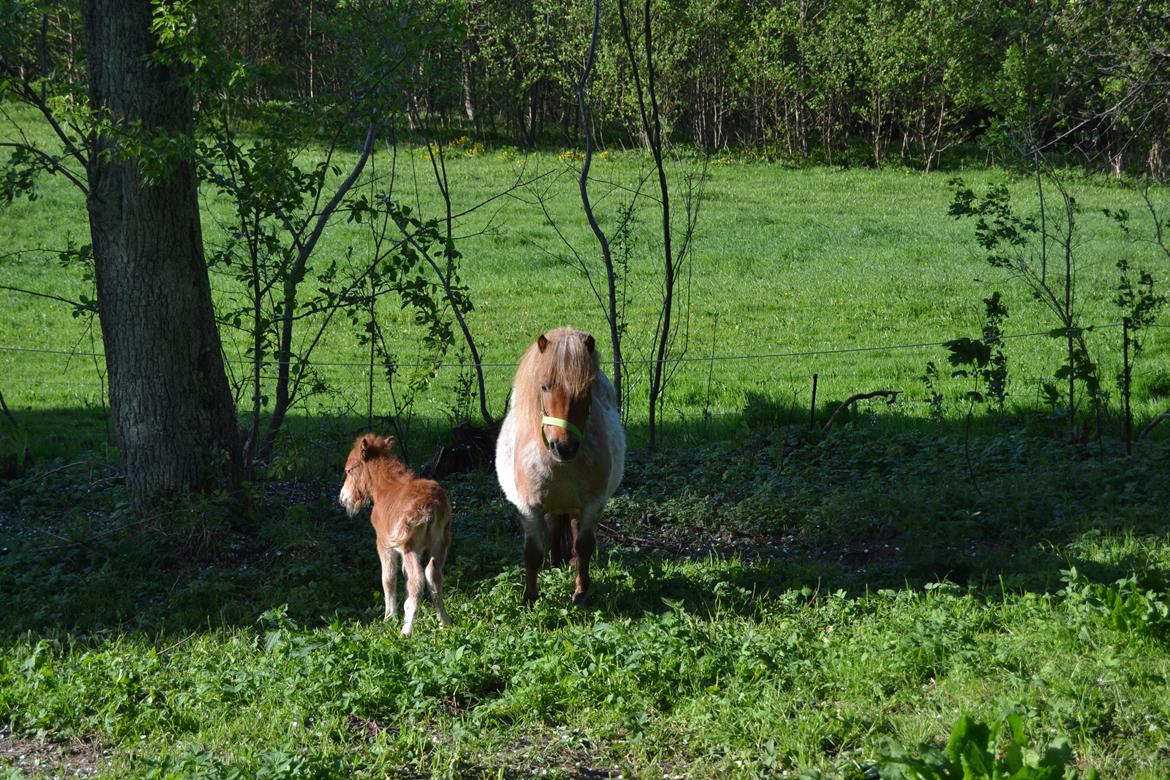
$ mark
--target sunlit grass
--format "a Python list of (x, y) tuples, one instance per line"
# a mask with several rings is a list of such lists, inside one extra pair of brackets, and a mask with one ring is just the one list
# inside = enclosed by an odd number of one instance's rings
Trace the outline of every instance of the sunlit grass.
[[(709, 167), (679, 331), (684, 352), (668, 388), (663, 420), (675, 426), (738, 418), (750, 394), (760, 393), (795, 408), (808, 408), (813, 373), (818, 374), (818, 398), (829, 401), (880, 388), (901, 390), (897, 413), (919, 418), (929, 412), (921, 377), (928, 360), (941, 365), (948, 415), (963, 416), (965, 385), (949, 379), (944, 348), (925, 345), (980, 332), (982, 298), (999, 289), (1010, 312), (1008, 334), (1042, 333), (1058, 325), (1018, 281), (987, 266), (978, 253), (971, 224), (949, 219), (950, 177), (959, 173), (977, 189), (1007, 179), (1025, 210), (1036, 202), (1030, 181), (988, 169), (926, 174), (897, 170), (806, 168), (746, 161)], [(558, 229), (593, 267), (594, 283), (600, 283), (599, 251), (581, 213), (573, 164), (552, 152), (524, 154), (512, 149), (482, 149), (470, 156), (463, 143), (448, 150), (446, 161), (456, 214), (462, 269), (475, 309), (467, 317), (484, 361), (490, 409), (502, 412), (514, 361), (536, 334), (566, 322), (594, 331), (608, 353), (607, 327), (595, 295), (536, 201), (538, 191)], [(1084, 324), (1116, 325), (1114, 262), (1124, 255), (1158, 272), (1158, 259), (1151, 245), (1127, 240), (1101, 209), (1143, 211), (1139, 192), (1109, 181), (1069, 176), (1080, 207), (1078, 294)], [(89, 359), (31, 352), (2, 352), (6, 399), (17, 409), (101, 407), (101, 365)], [(653, 201), (646, 199), (635, 232), (625, 354), (634, 392), (629, 420), (636, 429), (645, 421), (646, 370), (659, 303), (661, 240)], [(0, 237), (11, 250), (59, 247), (86, 239), (83, 199), (62, 180), (46, 179), (34, 204), (18, 202), (0, 214)], [(100, 334), (58, 302), (1, 291), (0, 345), (60, 351), (100, 349)], [(368, 351), (358, 343), (360, 328), (338, 316), (313, 356), (321, 366), (330, 390), (303, 403), (301, 412), (315, 416), (365, 411), (368, 403)], [(1015, 407), (1038, 407), (1041, 387), (1061, 365), (1061, 342), (1044, 335), (1008, 341), (1009, 401)], [(50, 256), (33, 253), (0, 260), (0, 283), (77, 299), (90, 291), (76, 269), (61, 268)], [(593, 190), (603, 226), (612, 229), (618, 208), (650, 163), (641, 153), (626, 151), (595, 160)], [(1170, 329), (1150, 331), (1136, 374), (1136, 413), (1143, 420), (1164, 409), (1170, 382), (1163, 370)], [(396, 194), (426, 217), (442, 214), (424, 148), (406, 145), (397, 152)], [(316, 252), (317, 268), (352, 251), (357, 263), (372, 251), (368, 231), (338, 218)], [(385, 300), (378, 314), (402, 363), (419, 357), (418, 329), (397, 301)], [(437, 379), (415, 409), (420, 416), (439, 422), (452, 402), (460, 346), (458, 339)], [(1120, 362), (1120, 328), (1106, 327), (1089, 335), (1090, 348), (1110, 389)], [(208, 188), (205, 192), (203, 221), (208, 247), (219, 245), (230, 210)], [(237, 377), (246, 374), (246, 334), (224, 328), (225, 352)], [(218, 268), (211, 274), (222, 314), (230, 309), (241, 288)], [(675, 213), (683, 211), (683, 175), (697, 172), (691, 156), (673, 167)], [(376, 366), (373, 403), (376, 415), (391, 412), (388, 388)], [(389, 172), (392, 154), (380, 149), (373, 164), (379, 176)], [(305, 344), (314, 324), (310, 320), (298, 324)]]
[(976, 434), (969, 450), (954, 425), (936, 427), (933, 437), (882, 422), (837, 430), (821, 443), (791, 425), (725, 442), (631, 455), (625, 486), (606, 511), (590, 606), (571, 608), (572, 578), (564, 567), (542, 571), (536, 608), (521, 606), (521, 547), (516, 522), (489, 473), (446, 477), (456, 513), (444, 596), (455, 626), (444, 630), (424, 603), (411, 639), (379, 621), (381, 601), (372, 529), (333, 506), (334, 483), (290, 482), (257, 488), (253, 513), (241, 517), (213, 499), (142, 521), (126, 513), (104, 460), (41, 469), (0, 493), (0, 593), (11, 610), (0, 636), (0, 719), (21, 737), (103, 745), (112, 777), (309, 777), (578, 775), (582, 772), (639, 777), (755, 776), (808, 770), (852, 779), (868, 776), (894, 740), (914, 752), (922, 742), (942, 745), (961, 713), (992, 723), (1010, 709), (1023, 715), (1028, 745), (1040, 751), (1055, 739), (1068, 739), (1078, 768), (1096, 767), (1106, 776), (1157, 778), (1170, 771), (1168, 606), (1165, 444), (1145, 443), (1133, 459), (1088, 456), (1041, 437)]

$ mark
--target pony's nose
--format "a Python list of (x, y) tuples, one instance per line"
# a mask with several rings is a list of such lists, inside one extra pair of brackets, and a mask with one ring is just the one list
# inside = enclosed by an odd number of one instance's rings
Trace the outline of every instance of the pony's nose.
[(571, 460), (577, 453), (579, 448), (579, 444), (575, 438), (567, 437), (564, 439), (558, 439), (550, 442), (550, 448), (554, 456), (559, 460), (564, 461)]

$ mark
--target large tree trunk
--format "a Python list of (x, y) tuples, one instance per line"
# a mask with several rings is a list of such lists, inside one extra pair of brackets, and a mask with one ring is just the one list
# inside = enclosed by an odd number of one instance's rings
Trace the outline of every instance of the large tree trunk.
[[(151, 179), (144, 179), (143, 162), (126, 149), (128, 138), (138, 142), (190, 139), (193, 129), (193, 100), (181, 72), (149, 60), (153, 45), (150, 0), (82, 0), (91, 106), (110, 123), (95, 139), (90, 159), (88, 208), (95, 261), (98, 302), (110, 387), (111, 410), (131, 504), (140, 509), (160, 498), (236, 484), (242, 474), (237, 423), (222, 359), (202, 245), (195, 168), (188, 154), (178, 153), (150, 161)], [(154, 143), (154, 148), (182, 148), (182, 143)]]

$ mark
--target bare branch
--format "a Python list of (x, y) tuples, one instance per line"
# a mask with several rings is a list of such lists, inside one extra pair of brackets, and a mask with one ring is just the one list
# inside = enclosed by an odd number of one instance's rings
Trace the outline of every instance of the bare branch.
[(51, 155), (29, 144), (10, 142), (0, 142), (0, 148), (10, 148), (22, 150), (30, 153), (37, 157), (43, 167), (51, 173), (63, 175), (67, 179), (84, 194), (88, 194), (87, 181), (60, 163), (63, 158)]
[(843, 413), (851, 406), (858, 401), (878, 397), (888, 398), (887, 404), (891, 405), (895, 403), (898, 395), (901, 391), (888, 390), (877, 390), (872, 392), (855, 394), (839, 405), (822, 428), (822, 436), (827, 436), (839, 416)]
[(0, 285), (0, 290), (6, 290), (32, 296), (56, 301), (67, 304), (75, 308), (90, 311), (94, 310), (93, 305), (87, 304), (62, 297), (57, 295), (30, 290), (7, 285)]
[(1170, 410), (1159, 414), (1149, 421), (1142, 429), (1139, 435), (1139, 438), (1145, 437), (1155, 427), (1160, 423), (1167, 419), (1170, 419)]
[[(594, 143), (591, 112), (586, 97), (586, 90), (593, 65), (598, 41), (601, 7), (601, 0), (594, 0), (594, 10), (590, 42), (584, 67), (575, 85), (580, 118), (585, 139), (585, 155), (578, 182), (580, 197), (587, 220), (601, 250), (607, 281), (607, 304), (604, 308), (610, 332), (612, 355), (612, 380), (620, 408), (623, 396), (622, 389), (622, 361), (621, 336), (616, 295), (615, 271), (610, 242), (596, 219), (588, 191), (589, 174), (593, 159)], [(586, 271), (586, 277), (600, 303), (600, 295), (594, 286), (590, 275)], [(583, 269), (586, 265), (573, 249)]]

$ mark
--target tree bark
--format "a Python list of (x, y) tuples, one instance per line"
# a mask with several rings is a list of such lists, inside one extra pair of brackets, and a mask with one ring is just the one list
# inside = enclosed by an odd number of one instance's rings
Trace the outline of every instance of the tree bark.
[(668, 183), (663, 158), (663, 140), (657, 95), (650, 0), (644, 0), (642, 15), (643, 27), (643, 49), (646, 67), (645, 90), (639, 75), (639, 63), (626, 17), (624, 0), (619, 0), (618, 7), (622, 36), (631, 66), (644, 133), (654, 160), (659, 182), (662, 212), (663, 262), (663, 297), (654, 347), (656, 358), (651, 367), (648, 406), (648, 448), (653, 451), (657, 446), (657, 412), (661, 401), (665, 383), (665, 366), (671, 340), (671, 324), (676, 284), (676, 264), (682, 255), (675, 256), (672, 244), (673, 237)]
[(589, 80), (594, 62), (599, 36), (601, 9), (601, 0), (594, 0), (594, 13), (589, 47), (587, 51), (586, 62), (576, 85), (579, 115), (585, 139), (585, 154), (578, 183), (580, 195), (587, 220), (600, 246), (606, 272), (607, 290), (607, 321), (609, 326), (612, 351), (612, 379), (620, 412), (624, 401), (622, 386), (623, 378), (623, 360), (621, 346), (621, 326), (617, 298), (617, 280), (610, 242), (596, 219), (588, 192), (589, 175), (593, 154), (593, 123), (586, 95)]
[(90, 191), (87, 202), (94, 253), (98, 306), (109, 377), (111, 411), (131, 505), (140, 510), (162, 498), (238, 484), (242, 474), (237, 420), (224, 368), (202, 244), (195, 168), (190, 156), (182, 152), (134, 154), (140, 148), (182, 148), (193, 132), (193, 98), (180, 70), (151, 60), (156, 45), (150, 30), (152, 7), (149, 0), (83, 0), (82, 7), (91, 106), (102, 120), (88, 164)]

